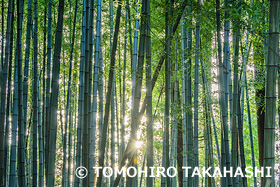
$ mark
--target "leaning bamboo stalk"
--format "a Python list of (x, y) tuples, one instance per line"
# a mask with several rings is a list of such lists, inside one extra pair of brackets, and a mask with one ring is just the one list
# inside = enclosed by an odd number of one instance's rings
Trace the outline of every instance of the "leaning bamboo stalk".
[[(121, 9), (122, 5), (120, 1), (118, 1), (118, 6), (116, 18), (114, 35), (113, 40), (112, 50), (111, 52), (110, 67), (108, 84), (108, 88), (106, 96), (105, 113), (104, 118), (104, 122), (102, 132), (102, 138), (100, 150), (99, 161), (99, 166), (102, 167), (104, 166), (105, 149), (107, 136), (107, 132), (109, 117), (109, 109), (111, 100), (111, 96), (113, 81), (113, 76), (115, 69), (115, 58), (118, 40), (119, 29), (121, 13)], [(102, 175), (98, 178), (97, 185), (98, 186), (100, 186), (102, 181)]]
[[(180, 6), (180, 8), (179, 13), (178, 13), (174, 23), (171, 30), (171, 35), (172, 37), (175, 33), (183, 16), (184, 11), (188, 1), (184, 0)], [(165, 49), (166, 51), (165, 47), (160, 57), (156, 68), (153, 75), (152, 80), (152, 89), (154, 89), (155, 84), (159, 75), (161, 69), (164, 61), (165, 59)], [(146, 109), (145, 105), (146, 106), (147, 99), (145, 96), (143, 103), (143, 104), (140, 111), (140, 116), (142, 117)]]

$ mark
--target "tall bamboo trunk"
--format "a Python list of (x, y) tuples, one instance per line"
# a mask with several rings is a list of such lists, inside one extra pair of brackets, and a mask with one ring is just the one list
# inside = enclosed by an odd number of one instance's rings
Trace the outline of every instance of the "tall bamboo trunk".
[[(138, 0), (136, 2), (136, 15), (134, 31), (133, 54), (132, 67), (132, 98), (134, 98), (135, 87), (136, 81), (136, 70), (137, 64), (138, 48), (138, 34), (139, 26), (140, 10), (140, 1)], [(132, 102), (133, 104), (133, 99)]]
[[(183, 168), (182, 170), (183, 164), (183, 139), (182, 132), (183, 134), (182, 123), (182, 111), (181, 106), (182, 102), (181, 100), (180, 93), (178, 90), (177, 94), (178, 102), (178, 113), (177, 117), (178, 125), (177, 123), (178, 128), (177, 133), (178, 138), (177, 139), (177, 162), (178, 180), (178, 186), (183, 186)], [(179, 88), (179, 83), (178, 86)]]
[[(5, 125), (6, 123), (5, 132), (5, 136), (4, 159), (4, 168), (5, 166), (4, 175), (4, 186), (7, 186), (8, 172), (8, 156), (10, 144), (9, 146), (10, 135), (9, 137), (10, 131), (10, 117), (12, 112), (11, 107), (12, 102), (11, 99), (11, 88), (12, 70), (13, 52), (13, 38), (12, 36), (10, 43), (11, 42), (10, 46), (9, 63), (8, 82), (7, 100), (6, 113), (6, 118)], [(13, 32), (14, 28), (13, 26), (11, 30), (11, 35), (13, 36)], [(12, 16), (12, 21), (13, 23), (14, 16)]]
[[(203, 73), (202, 77), (203, 83), (203, 93), (205, 94), (204, 103), (203, 113), (204, 115), (206, 126), (205, 124), (204, 133), (205, 153), (205, 167), (207, 168), (209, 167), (209, 163), (210, 157), (211, 154), (209, 154), (210, 148), (209, 150), (211, 144), (210, 140), (211, 136), (209, 129), (209, 127), (211, 123), (211, 121), (209, 117), (210, 112), (209, 109), (207, 101), (206, 88), (206, 80), (205, 82), (206, 77), (204, 76), (204, 72), (202, 69)], [(209, 185), (209, 183), (208, 176), (205, 176), (205, 187), (208, 187)], [(209, 135), (210, 133), (210, 137)]]
[[(99, 70), (98, 70), (100, 58), (101, 46), (101, 6), (102, 2), (103, 1), (99, 0), (97, 2), (97, 12), (96, 29), (95, 48), (94, 65), (94, 69), (93, 88), (93, 96), (92, 109), (93, 113), (91, 118), (92, 123), (91, 124), (91, 129), (90, 134), (91, 132), (91, 137), (90, 142), (91, 140), (90, 151), (91, 156), (90, 163), (90, 167), (92, 168), (95, 164), (95, 154), (94, 156), (95, 150), (95, 136), (96, 126), (97, 120), (96, 122), (97, 106), (97, 98), (98, 82), (98, 78)], [(93, 170), (90, 170), (90, 176), (93, 176), (91, 180), (90, 179), (90, 184), (93, 185), (94, 183), (94, 175), (95, 175)], [(93, 1), (91, 6), (95, 7), (94, 6), (94, 2)], [(102, 118), (102, 115), (98, 117)]]
[[(169, 116), (170, 110), (169, 112), (170, 106), (170, 100), (171, 78), (171, 69), (170, 52), (171, 48), (170, 37), (170, 25), (169, 27), (170, 22), (169, 17), (170, 19), (170, 0), (166, 0), (165, 17), (165, 43), (166, 41), (165, 47), (166, 51), (165, 56), (165, 100), (164, 121), (164, 129), (163, 144), (162, 153), (163, 151), (162, 160), (162, 165), (164, 168), (168, 168), (170, 163), (169, 159), (169, 140)], [(170, 186), (170, 178), (168, 177), (161, 176), (161, 187)]]
[[(84, 117), (84, 92), (85, 72), (85, 59), (86, 41), (85, 43), (86, 37), (86, 6), (87, 0), (83, 0), (83, 6), (82, 25), (82, 33), (81, 44), (80, 63), (79, 85), (79, 89), (78, 108), (78, 115), (77, 134), (76, 154), (76, 167), (79, 167), (81, 164), (81, 153), (82, 133), (82, 129), (84, 121), (83, 119)], [(75, 187), (79, 187), (80, 180), (76, 175), (75, 178), (75, 184), (74, 182)]]
[(17, 92), (18, 84), (18, 73), (17, 54), (17, 48), (16, 46), (14, 69), (14, 87), (13, 100), (13, 104), (12, 111), (13, 109), (12, 124), (11, 145), (10, 158), (10, 171), (9, 182), (9, 186), (14, 187), (18, 186), (16, 173), (16, 169), (17, 151), (16, 146), (17, 148), (17, 137), (18, 113), (18, 90)]
[[(238, 132), (239, 148), (239, 152), (240, 164), (242, 171), (244, 175), (246, 174), (245, 170), (246, 166), (245, 160), (244, 149), (243, 130), (243, 117), (241, 113), (240, 94), (240, 90), (239, 88), (238, 99), (237, 111), (238, 117)], [(248, 178), (244, 177), (242, 179), (242, 185), (246, 187), (247, 185), (247, 179)]]
[(98, 73), (98, 79), (99, 77), (98, 84), (98, 95), (99, 101), (98, 106), (99, 124), (99, 144), (100, 146), (101, 138), (101, 131), (100, 131), (102, 128), (104, 118), (103, 117), (103, 107), (104, 109), (103, 100), (103, 62), (102, 39), (102, 29), (100, 32), (100, 37), (99, 52)]
[(50, 107), (51, 87), (51, 72), (52, 48), (52, 0), (49, 0), (48, 3), (48, 26), (47, 31), (48, 29), (47, 42), (47, 70), (46, 93), (46, 110), (45, 129), (46, 127), (45, 134), (45, 163), (46, 169), (45, 167), (46, 179), (47, 182), (49, 162), (48, 160), (49, 152), (49, 142), (50, 128), (49, 130), (50, 124)]
[[(93, 68), (93, 56), (94, 50), (93, 52), (94, 40), (94, 17), (95, 1), (93, 0), (91, 0), (90, 3), (89, 23), (89, 31), (88, 35), (89, 45), (88, 57), (89, 65), (89, 90), (88, 99), (90, 102), (89, 101), (88, 111), (89, 109), (87, 124), (88, 122), (88, 131), (89, 135), (88, 140), (88, 151), (89, 149), (88, 158), (88, 165), (87, 167), (91, 168), (93, 167), (91, 163), (92, 159), (94, 155), (95, 150), (91, 150), (92, 148), (91, 144), (92, 144), (91, 140), (94, 139), (94, 144), (95, 142), (95, 126), (97, 125), (93, 125), (92, 121), (93, 119), (93, 109), (92, 105), (93, 105), (92, 99), (93, 93), (93, 73), (94, 75)], [(88, 186), (90, 186), (91, 181), (89, 177)], [(97, 92), (96, 90), (96, 94), (97, 96)]]
[[(193, 167), (194, 161), (194, 157), (193, 132), (193, 127), (192, 98), (192, 47), (192, 20), (190, 19), (188, 23), (189, 27), (187, 33), (187, 61), (186, 66), (187, 70), (186, 75), (186, 83), (185, 81), (186, 87), (186, 93), (185, 91), (186, 97), (186, 107), (187, 111), (186, 118), (186, 135), (187, 141), (186, 139), (187, 146), (187, 150), (189, 154), (187, 154), (187, 166), (192, 167)], [(191, 176), (192, 170), (192, 168), (188, 174), (187, 185), (189, 186), (193, 186), (193, 180)], [(192, 11), (192, 6), (191, 2), (189, 2), (188, 13), (191, 17)]]
[(41, 100), (40, 86), (39, 77), (40, 76), (36, 76), (38, 77), (38, 82), (37, 80), (38, 86), (38, 119), (38, 130), (39, 138), (38, 136), (39, 142), (39, 179), (38, 186), (44, 186), (44, 164), (43, 145), (43, 135), (42, 118)]
[[(232, 147), (231, 154), (233, 171), (235, 172), (237, 168), (238, 164), (238, 129), (237, 131), (238, 125), (238, 96), (239, 92), (238, 79), (238, 68), (239, 48), (239, 33), (236, 32), (234, 35), (235, 38), (234, 43), (234, 62), (233, 66), (234, 70), (233, 83), (233, 115), (232, 134)], [(239, 185), (238, 182), (237, 178), (233, 178), (233, 184), (237, 186)], [(237, 28), (238, 26), (236, 23), (235, 27)]]
[[(224, 78), (225, 96), (225, 116), (227, 123), (228, 121), (228, 115), (229, 103), (229, 99), (230, 91), (229, 86), (231, 83), (231, 74), (229, 74), (230, 64), (230, 45), (229, 41), (230, 27), (230, 22), (229, 17), (230, 19), (229, 10), (229, 1), (227, 0), (224, 1), (226, 9), (225, 11), (224, 34), (224, 44), (223, 53), (224, 51), (223, 60), (223, 66), (225, 67), (223, 73)], [(222, 179), (222, 181), (225, 181), (225, 179)], [(230, 123), (231, 125), (232, 127), (232, 123)], [(232, 122), (231, 119), (230, 122)]]
[[(2, 17), (1, 28), (1, 34), (2, 32), (1, 41), (1, 64), (0, 71), (1, 69), (0, 73), (1, 73), (4, 66), (4, 7), (5, 9), (4, 5), (4, 1), (3, 0), (1, 5), (2, 7), (1, 19)], [(1, 80), (0, 82), (1, 84)]]
[[(28, 84), (29, 70), (30, 44), (33, 20), (32, 22), (32, 0), (29, 0), (28, 3), (28, 9), (27, 28), (26, 39), (25, 58), (25, 65), (24, 70), (23, 89), (23, 118), (24, 134), (24, 138), (26, 141), (26, 137), (27, 119), (27, 110), (28, 92)], [(25, 154), (27, 154), (27, 146), (26, 146), (25, 147)], [(27, 157), (23, 159), (25, 159), (25, 161), (27, 161)], [(25, 142), (25, 146), (26, 144)]]
[[(7, 75), (9, 67), (8, 68), (9, 62), (8, 64), (9, 58), (10, 48), (11, 30), (12, 24), (13, 4), (13, 0), (9, 0), (8, 5), (8, 14), (7, 21), (6, 40), (5, 49), (5, 60), (3, 69), (1, 73), (2, 78), (1, 89), (1, 106), (0, 129), (0, 160), (4, 160), (4, 139), (5, 133), (4, 135), (5, 123), (5, 118), (6, 112), (5, 114), (6, 104), (6, 97), (7, 79)], [(0, 176), (4, 176), (4, 162), (1, 162), (0, 165)], [(0, 181), (0, 185), (1, 187), (4, 186), (4, 177), (1, 177)]]
[(55, 42), (54, 55), (53, 63), (52, 82), (52, 89), (50, 104), (50, 124), (49, 145), (48, 167), (47, 187), (51, 187), (49, 186), (54, 186), (55, 178), (55, 169), (56, 147), (57, 125), (57, 111), (58, 107), (59, 87), (60, 63), (60, 58), (62, 41), (63, 27), (64, 2), (64, 0), (59, 0), (58, 17), (57, 21), (58, 19), (56, 30)]
[[(116, 80), (115, 75), (114, 73), (113, 80), (113, 84), (111, 100), (111, 166), (115, 166), (116, 159), (115, 156), (116, 151), (115, 146), (115, 129), (115, 113), (116, 109), (115, 104), (115, 96)], [(114, 181), (114, 177), (112, 174), (110, 181), (110, 186), (113, 186)]]
[(23, 122), (23, 99), (22, 70), (22, 25), (23, 17), (24, 1), (22, 0), (17, 0), (17, 49), (18, 47), (17, 53), (18, 73), (18, 129), (18, 136), (19, 134), (18, 143), (18, 178), (19, 186), (25, 186), (25, 141), (24, 137), (25, 133), (25, 130)]
[(67, 167), (68, 165), (67, 176), (67, 182), (66, 186), (69, 187), (70, 187), (71, 176), (72, 176), (71, 170), (73, 167), (71, 166), (75, 164), (72, 161), (73, 155), (72, 157), (73, 153), (72, 155), (73, 151), (72, 140), (73, 124), (74, 123), (75, 123), (73, 119), (73, 106), (74, 101), (73, 94), (71, 94), (73, 92), (70, 92), (71, 102), (70, 105), (71, 103), (71, 108), (72, 110), (70, 110), (69, 115), (69, 125), (68, 142), (68, 162)]
[[(262, 80), (265, 80), (265, 67), (264, 62), (265, 64), (264, 58), (263, 47), (262, 42), (257, 42), (255, 43), (254, 44), (254, 51), (253, 55), (254, 63), (255, 67), (254, 72), (255, 77), (254, 78), (256, 82), (257, 82), (262, 84), (256, 84), (255, 89), (255, 96), (257, 125), (258, 135), (258, 148), (259, 152), (258, 156), (259, 166), (263, 168), (264, 148), (264, 128), (265, 112), (266, 114), (265, 107), (265, 81)], [(263, 178), (261, 178), (261, 184), (263, 184)]]
[(270, 1), (269, 20), (269, 25), (268, 56), (266, 68), (267, 68), (266, 81), (265, 97), (266, 105), (265, 122), (264, 127), (264, 167), (272, 167), (272, 177), (266, 177), (269, 171), (265, 170), (264, 179), (264, 186), (275, 186), (275, 180), (273, 168), (274, 168), (275, 161), (274, 157), (275, 153), (275, 127), (276, 105), (276, 89), (277, 69), (278, 65), (279, 43), (279, 11), (280, 1)]
[[(251, 155), (252, 160), (253, 174), (255, 171), (255, 158), (253, 138), (252, 125), (251, 115), (249, 95), (248, 88), (246, 72), (244, 72), (245, 80), (246, 97), (247, 109), (248, 119), (249, 131), (250, 139)], [(254, 182), (254, 187), (257, 187), (257, 180), (255, 176), (253, 176)]]
[(148, 176), (152, 176), (151, 175), (151, 172), (149, 168), (153, 167), (153, 154), (154, 156), (153, 149), (153, 110), (152, 106), (153, 108), (152, 102), (153, 104), (152, 94), (151, 65), (151, 41), (150, 30), (151, 26), (150, 13), (150, 0), (147, 0), (147, 25), (146, 46), (146, 83), (147, 93), (146, 91), (147, 99), (147, 107), (146, 111), (147, 121), (147, 146), (146, 151), (147, 159), (148, 175), (146, 186), (153, 187), (153, 178)]
[[(42, 75), (43, 79), (42, 90), (42, 100), (41, 98), (42, 104), (42, 125), (43, 151), (43, 160), (44, 164), (43, 165), (45, 164), (45, 141), (46, 127), (45, 123), (46, 119), (46, 82), (46, 66), (47, 48), (47, 7), (45, 3), (44, 12), (44, 30), (43, 47), (43, 62)], [(45, 170), (45, 167), (43, 167), (43, 170)], [(42, 172), (45, 173), (45, 171)], [(43, 176), (44, 178), (44, 175)]]
[[(196, 36), (195, 40), (196, 44), (195, 64), (195, 71), (194, 90), (194, 167), (199, 167), (199, 154), (198, 131), (198, 110), (199, 102), (198, 104), (199, 85), (199, 66), (200, 42), (200, 27), (199, 16), (196, 18), (198, 19), (196, 23)], [(194, 186), (199, 186), (199, 177), (197, 174), (194, 179)], [(200, 10), (200, 0), (198, 0), (198, 6)]]
[[(177, 109), (178, 103), (177, 105), (178, 99), (178, 78), (177, 80), (178, 75), (177, 73), (178, 69), (177, 52), (177, 35), (175, 38), (175, 59), (174, 68), (175, 74), (173, 80), (174, 78), (173, 85), (173, 93), (172, 114), (173, 118), (172, 123), (172, 129), (171, 148), (171, 158), (170, 165), (176, 168), (177, 158), (177, 148), (178, 130), (178, 124), (177, 113)], [(177, 177), (173, 177), (172, 179), (171, 177), (171, 185), (176, 187), (177, 185)]]
[[(182, 58), (183, 62), (182, 69), (182, 105), (183, 103), (182, 109), (183, 117), (183, 121), (182, 125), (183, 125), (182, 129), (183, 147), (183, 166), (186, 166), (187, 164), (187, 147), (186, 128), (186, 58), (187, 36), (187, 30), (186, 30), (184, 18), (185, 15), (185, 13), (181, 22), (182, 27), (181, 28), (181, 40)], [(187, 178), (185, 172), (186, 172), (184, 169), (183, 174), (183, 186), (186, 187), (187, 185)]]
[[(23, 121), (25, 130), (26, 132), (27, 118), (27, 108), (28, 90), (28, 84), (29, 68), (30, 48), (32, 25), (32, 0), (29, 0), (28, 3), (28, 13), (27, 28), (26, 39), (25, 58), (24, 76), (23, 85), (23, 108), (24, 112)], [(26, 137), (26, 134), (25, 135)]]
[[(125, 26), (125, 34), (124, 51), (124, 55), (123, 68), (122, 93), (121, 90), (121, 85), (120, 87), (121, 107), (120, 125), (120, 130), (121, 142), (120, 149), (119, 162), (121, 162), (121, 157), (122, 159), (125, 149), (125, 126), (126, 100), (126, 77), (127, 57), (127, 33), (128, 29), (127, 28), (129, 5), (129, 1), (127, 0), (126, 3), (126, 7)], [(131, 66), (132, 73), (132, 80), (136, 73), (132, 70), (134, 68), (132, 67)], [(122, 178), (120, 185), (122, 187), (124, 186), (124, 178)], [(135, 85), (135, 82), (132, 81), (132, 85)], [(131, 65), (133, 66), (133, 61), (131, 61)], [(133, 94), (131, 94), (132, 99), (133, 101)], [(138, 17), (137, 16), (135, 21), (137, 21)], [(121, 76), (120, 78), (120, 85), (121, 83)], [(134, 32), (138, 32), (137, 33), (139, 32), (135, 30)], [(138, 34), (136, 37), (137, 37), (138, 40)], [(136, 5), (139, 6), (139, 4)], [(137, 12), (137, 7), (136, 10)], [(137, 44), (136, 47), (137, 49)]]
[(37, 186), (37, 175), (38, 177), (37, 170), (37, 144), (38, 136), (37, 138), (38, 128), (38, 83), (39, 85), (38, 76), (38, 28), (38, 1), (34, 0), (34, 38), (33, 45), (34, 53), (33, 72), (33, 120), (32, 132), (33, 134), (33, 146), (32, 157), (33, 161), (32, 166), (32, 186)]
[[(88, 132), (89, 125), (88, 121), (89, 117), (89, 108), (90, 104), (89, 95), (89, 83), (90, 85), (89, 78), (89, 68), (90, 70), (89, 63), (89, 15), (89, 8), (90, 10), (89, 4), (89, 0), (87, 0), (86, 3), (86, 13), (85, 38), (85, 73), (84, 92), (84, 103), (83, 107), (84, 107), (82, 132), (83, 132), (82, 145), (82, 165), (87, 168), (89, 168), (88, 165), (88, 159), (89, 149), (88, 145), (89, 139), (89, 130)], [(84, 178), (82, 183), (83, 187), (88, 187), (89, 179), (90, 178)]]

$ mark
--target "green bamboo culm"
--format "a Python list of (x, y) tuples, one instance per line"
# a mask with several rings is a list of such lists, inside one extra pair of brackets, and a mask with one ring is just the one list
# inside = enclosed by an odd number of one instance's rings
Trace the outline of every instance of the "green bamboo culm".
[[(196, 42), (195, 49), (196, 49), (195, 54), (195, 71), (194, 90), (194, 167), (199, 167), (199, 146), (198, 135), (199, 137), (198, 129), (199, 129), (198, 125), (199, 121), (198, 116), (198, 108), (199, 104), (198, 100), (199, 90), (199, 68), (200, 42), (200, 27), (199, 16), (198, 14), (196, 25), (196, 31), (195, 44)], [(194, 179), (194, 186), (199, 186), (199, 177), (197, 174)], [(198, 0), (197, 5), (198, 3), (198, 11), (200, 8), (200, 0)]]
[[(96, 122), (97, 106), (97, 94), (98, 86), (99, 82), (98, 77), (99, 72), (102, 72), (102, 69), (98, 70), (100, 58), (101, 46), (101, 28), (100, 24), (101, 20), (101, 5), (102, 1), (98, 0), (97, 3), (97, 10), (96, 25), (96, 29), (94, 58), (93, 78), (93, 82), (92, 91), (93, 99), (91, 108), (90, 123), (91, 124), (90, 131), (90, 157), (89, 164), (90, 168), (89, 173), (90, 179), (89, 180), (90, 185), (94, 185), (94, 175), (95, 175), (92, 168), (95, 164), (95, 156), (94, 156), (96, 144), (95, 145), (96, 128), (97, 120)], [(91, 60), (93, 56), (93, 49), (92, 51), (93, 43), (93, 30), (94, 24), (93, 26), (94, 16), (94, 0), (91, 0), (90, 7), (91, 11), (90, 12), (90, 24), (91, 22), (90, 30), (90, 34), (89, 38), (90, 42), (90, 52), (89, 50), (90, 60)], [(103, 103), (103, 100), (99, 101)], [(90, 67), (91, 65), (92, 67), (92, 61), (91, 63)], [(99, 117), (102, 118), (102, 115)], [(102, 109), (101, 107), (100, 110)]]
[(276, 106), (276, 85), (277, 73), (279, 49), (279, 11), (280, 1), (278, 0), (274, 1), (270, 0), (269, 17), (269, 25), (268, 54), (266, 67), (267, 71), (266, 76), (266, 82), (265, 97), (266, 105), (265, 103), (266, 108), (264, 130), (264, 167), (272, 167), (272, 174), (271, 172), (272, 177), (265, 177), (269, 173), (265, 168), (264, 177), (264, 186), (270, 186), (275, 187), (275, 178), (273, 168), (274, 168), (275, 160), (274, 156), (275, 152), (275, 128)]
[(33, 142), (32, 140), (33, 145), (32, 158), (33, 159), (32, 166), (32, 186), (37, 186), (37, 179), (38, 175), (37, 170), (37, 153), (38, 145), (37, 147), (38, 139), (37, 135), (38, 131), (38, 83), (39, 85), (38, 78), (38, 29), (38, 1), (34, 0), (34, 35), (33, 48), (34, 52), (33, 71), (33, 125), (32, 129), (33, 137), (32, 136)]
[[(53, 7), (52, 2), (54, 0), (49, 0), (48, 3), (48, 26), (47, 31), (48, 29), (47, 38), (47, 69), (46, 92), (46, 110), (45, 129), (45, 161), (46, 165), (45, 172), (47, 174), (48, 172), (49, 160), (48, 162), (49, 150), (49, 135), (50, 131), (49, 127), (50, 121), (50, 107), (51, 87), (51, 70), (52, 50), (52, 5)], [(46, 180), (47, 182), (48, 175), (46, 175)]]
[(63, 24), (64, 4), (64, 0), (59, 0), (58, 16), (58, 20), (56, 29), (55, 44), (54, 50), (53, 67), (51, 90), (52, 90), (51, 94), (50, 105), (50, 124), (48, 144), (49, 144), (48, 165), (48, 173), (45, 173), (48, 175), (47, 180), (47, 186), (49, 187), (54, 186), (55, 182), (55, 168), (56, 152), (56, 148), (57, 126), (57, 112), (58, 106), (59, 86), (60, 64), (60, 58), (62, 42), (63, 28)]
[[(10, 124), (9, 119), (11, 115), (11, 94), (11, 85), (12, 75), (13, 49), (13, 38), (12, 36), (10, 43), (10, 51), (11, 51), (9, 55), (9, 61), (8, 80), (8, 86), (7, 97), (6, 116), (5, 134), (5, 138), (4, 159), (4, 165), (5, 169), (4, 172), (4, 176), (5, 182), (4, 180), (4, 185), (5, 187), (7, 183), (8, 173), (8, 152), (10, 147), (9, 144), (10, 135), (9, 137), (10, 128)], [(11, 34), (13, 37), (14, 28), (13, 26), (11, 29)], [(14, 16), (12, 16), (12, 23), (14, 19)]]
[[(150, 0), (147, 0), (147, 12), (146, 19), (147, 17), (147, 22), (146, 47), (146, 86), (147, 90), (146, 95), (148, 104), (146, 105), (147, 127), (147, 146), (146, 150), (147, 160), (147, 166), (148, 168), (153, 167), (154, 160), (153, 159), (154, 154), (153, 143), (153, 136), (154, 138), (153, 131), (153, 107), (152, 102), (153, 104), (152, 91), (152, 83), (151, 74), (152, 70), (151, 49), (151, 37), (150, 30), (151, 26), (150, 13)], [(152, 187), (153, 187), (154, 180), (153, 177), (148, 177), (147, 176), (147, 186)], [(148, 176), (152, 175), (150, 170), (149, 169), (148, 174)]]
[[(171, 84), (171, 64), (170, 57), (171, 49), (171, 45), (170, 36), (171, 38), (170, 29), (170, 20), (171, 14), (170, 16), (171, 10), (171, 2), (170, 0), (166, 0), (165, 15), (165, 43), (166, 41), (165, 50), (165, 99), (164, 120), (164, 133), (163, 137), (162, 166), (166, 168), (168, 168), (170, 163), (169, 159), (169, 133), (170, 135), (169, 130), (170, 106), (170, 102), (171, 98), (170, 94)], [(170, 186), (170, 178), (168, 177), (161, 176), (161, 187)]]
[[(228, 171), (230, 168), (231, 164), (231, 160), (229, 150), (229, 146), (228, 129), (226, 108), (225, 101), (225, 92), (224, 77), (223, 75), (224, 71), (222, 59), (221, 35), (220, 32), (221, 28), (220, 11), (220, 0), (216, 0), (216, 13), (217, 33), (218, 54), (218, 59), (219, 73), (218, 77), (219, 87), (219, 103), (221, 108), (220, 110), (221, 122), (221, 126), (223, 130), (222, 132), (221, 130), (222, 139), (221, 141), (222, 159), (223, 160), (223, 151), (225, 151), (225, 158), (224, 158), (226, 166), (222, 165), (225, 163), (221, 160), (221, 164), (222, 168), (225, 167)], [(232, 185), (232, 178), (228, 176), (227, 177), (225, 182), (225, 178), (222, 178), (222, 186), (226, 184), (230, 186)]]
[[(76, 155), (76, 166), (80, 166), (81, 164), (81, 154), (82, 132), (84, 112), (84, 91), (85, 71), (85, 53), (86, 45), (85, 41), (86, 37), (86, 1), (88, 0), (83, 0), (83, 5), (82, 24), (82, 30), (81, 43), (80, 62), (79, 86), (79, 90), (78, 109), (78, 119), (77, 132)], [(75, 182), (73, 186), (78, 187), (80, 183), (80, 179), (76, 176), (75, 177)]]
[(17, 54), (18, 72), (18, 180), (19, 186), (25, 186), (25, 130), (23, 122), (23, 87), (22, 62), (22, 56), (23, 58), (22, 51), (22, 34), (23, 28), (22, 30), (24, 7), (24, 1), (22, 0), (17, 0), (17, 49), (18, 47)]

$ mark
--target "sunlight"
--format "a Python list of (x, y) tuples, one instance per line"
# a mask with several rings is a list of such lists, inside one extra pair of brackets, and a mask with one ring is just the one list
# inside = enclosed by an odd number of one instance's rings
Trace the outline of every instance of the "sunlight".
[(158, 129), (162, 128), (162, 126), (160, 122), (156, 122), (154, 123), (154, 127), (156, 130), (160, 130)]
[(143, 143), (142, 141), (137, 141), (136, 143), (136, 147), (137, 149), (141, 147)]
[(125, 123), (124, 121), (125, 125), (125, 126), (129, 124), (129, 118), (130, 116), (129, 115), (125, 115), (125, 120), (124, 118)]
[(141, 123), (145, 123), (146, 122), (146, 118), (147, 117), (143, 116), (141, 122)]
[(137, 139), (140, 139), (140, 137), (142, 133), (141, 129), (140, 128), (137, 132)]

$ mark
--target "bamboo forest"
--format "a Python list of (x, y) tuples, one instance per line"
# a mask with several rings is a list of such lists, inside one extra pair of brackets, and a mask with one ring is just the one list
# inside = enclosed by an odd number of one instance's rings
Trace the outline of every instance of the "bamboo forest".
[(280, 186), (280, 81), (279, 36), (280, 0), (1, 0), (0, 35), (0, 187), (59, 187), (200, 187), (227, 187), (271, 187)]

